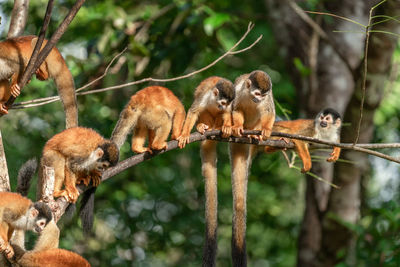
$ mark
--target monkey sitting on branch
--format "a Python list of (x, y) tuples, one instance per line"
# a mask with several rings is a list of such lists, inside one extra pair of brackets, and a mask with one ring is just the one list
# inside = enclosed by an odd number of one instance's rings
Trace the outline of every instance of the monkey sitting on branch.
[[(121, 113), (118, 121), (112, 134), (111, 140), (115, 142), (119, 148), (123, 145), (128, 134), (133, 130), (131, 149), (136, 153), (140, 153), (147, 152), (152, 153), (153, 150), (159, 150), (166, 149), (167, 145), (166, 141), (172, 128), (171, 139), (176, 140), (180, 134), (185, 117), (185, 110), (179, 99), (167, 88), (159, 86), (149, 86), (139, 91), (131, 97), (129, 102)], [(148, 147), (143, 146), (148, 136)]]
[[(181, 149), (189, 142), (190, 132), (197, 121), (196, 129), (203, 134), (206, 130), (221, 129), (223, 138), (231, 135), (231, 128), (232, 124), (231, 117), (231, 104), (234, 98), (235, 94), (232, 82), (223, 78), (214, 76), (206, 79), (199, 84), (194, 93), (194, 101), (188, 112), (181, 135), (178, 138), (178, 144)], [(203, 253), (203, 265), (208, 266), (215, 266), (217, 245), (217, 210), (218, 206), (217, 193), (217, 153), (216, 148), (217, 142), (210, 140), (206, 140), (201, 143), (200, 153), (202, 162), (202, 172), (205, 184), (205, 214), (206, 220), (205, 243)]]
[[(20, 90), (18, 83), (29, 61), (36, 44), (38, 38), (35, 36), (21, 36), (0, 41), (0, 114), (7, 114), (8, 110), (4, 105), (11, 96), (16, 97), (20, 94)], [(36, 77), (40, 80), (47, 80), (49, 77), (54, 79), (61, 101), (63, 105), (66, 118), (66, 128), (69, 128), (78, 126), (78, 113), (76, 99), (74, 80), (62, 56), (57, 48), (53, 48), (47, 57), (36, 72)], [(42, 48), (46, 44), (46, 40), (43, 41)]]
[[(340, 114), (335, 109), (327, 108), (318, 113), (314, 120), (310, 119), (303, 119), (284, 121), (278, 121), (274, 123), (273, 130), (275, 132), (279, 132), (293, 134), (320, 139), (321, 140), (340, 143), (340, 134), (342, 122)], [(302, 161), (303, 165), (301, 172), (307, 172), (312, 168), (312, 163), (308, 147), (308, 142), (301, 140), (291, 139), (295, 146), (295, 150)], [(334, 147), (332, 152), (327, 160), (329, 162), (334, 162), (338, 160), (341, 150), (339, 147)], [(264, 150), (267, 153), (272, 153), (281, 150), (278, 148), (266, 146)], [(278, 137), (274, 137), (276, 140)]]

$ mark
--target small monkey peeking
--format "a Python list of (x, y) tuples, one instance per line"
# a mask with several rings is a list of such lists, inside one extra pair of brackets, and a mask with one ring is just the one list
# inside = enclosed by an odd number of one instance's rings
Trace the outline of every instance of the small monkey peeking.
[[(166, 149), (167, 145), (166, 141), (172, 129), (171, 139), (176, 140), (180, 134), (185, 117), (185, 111), (184, 107), (178, 98), (167, 88), (159, 86), (149, 86), (139, 91), (131, 97), (129, 102), (121, 113), (118, 121), (112, 134), (111, 140), (115, 142), (119, 148), (123, 145), (128, 134), (133, 130), (131, 149), (136, 153), (140, 153), (147, 152), (152, 153), (153, 150), (159, 150)], [(148, 138), (148, 147), (144, 147), (147, 136)]]
[(39, 234), (52, 219), (52, 213), (49, 207), (45, 203), (37, 202), (34, 203), (29, 199), (17, 193), (7, 192), (0, 192), (0, 253), (2, 253), (8, 258), (12, 258), (14, 254), (14, 250), (9, 243), (14, 230), (24, 230), (22, 231), (30, 230)]
[[(340, 143), (340, 134), (342, 123), (340, 114), (335, 110), (331, 108), (326, 108), (318, 113), (315, 119), (302, 119), (286, 121), (279, 121), (274, 123), (273, 131), (292, 134), (295, 134), (303, 136), (316, 138), (322, 140)], [(302, 161), (303, 165), (301, 172), (307, 172), (312, 168), (312, 163), (308, 147), (308, 142), (300, 140), (291, 139), (295, 146), (295, 150)], [(332, 152), (327, 160), (329, 162), (334, 162), (338, 160), (341, 150), (339, 147), (334, 147)], [(263, 150), (267, 153), (272, 153), (281, 149), (268, 146)]]

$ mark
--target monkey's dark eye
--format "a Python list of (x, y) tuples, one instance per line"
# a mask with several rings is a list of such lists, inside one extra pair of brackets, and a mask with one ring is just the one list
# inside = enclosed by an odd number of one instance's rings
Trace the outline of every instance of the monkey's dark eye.
[(225, 106), (227, 103), (225, 100), (222, 100), (221, 102), (220, 100), (220, 104)]
[(259, 92), (255, 92), (256, 97), (257, 96), (261, 96), (261, 93)]

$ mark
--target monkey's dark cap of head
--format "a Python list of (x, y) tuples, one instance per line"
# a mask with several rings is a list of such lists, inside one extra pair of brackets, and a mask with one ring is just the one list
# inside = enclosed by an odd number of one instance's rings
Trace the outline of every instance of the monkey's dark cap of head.
[(104, 152), (104, 153), (101, 159), (103, 161), (108, 161), (110, 164), (110, 166), (114, 166), (118, 163), (119, 157), (119, 151), (118, 147), (114, 142), (110, 141), (106, 142), (100, 146)]
[(335, 122), (337, 119), (341, 119), (341, 115), (334, 109), (330, 108), (327, 108), (322, 111), (323, 116), (326, 116), (330, 114)]
[(260, 90), (265, 92), (271, 89), (272, 88), (272, 84), (270, 76), (266, 73), (263, 71), (258, 70), (251, 72), (248, 79), (252, 82), (253, 87), (259, 88)]
[(34, 203), (34, 207), (39, 213), (38, 218), (45, 218), (46, 220), (46, 224), (50, 221), (52, 220), (53, 216), (52, 217), (52, 212), (50, 208), (46, 203), (40, 202), (36, 202)]
[(215, 85), (219, 92), (219, 96), (220, 98), (228, 100), (228, 102), (230, 102), (234, 99), (235, 95), (235, 91), (232, 82), (226, 79), (222, 78), (216, 83), (218, 84)]

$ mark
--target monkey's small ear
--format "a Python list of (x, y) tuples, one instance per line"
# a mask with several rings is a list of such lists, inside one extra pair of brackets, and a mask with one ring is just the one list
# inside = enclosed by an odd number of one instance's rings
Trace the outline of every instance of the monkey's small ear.
[(218, 96), (219, 92), (219, 90), (215, 87), (214, 86), (213, 92), (214, 96)]
[(32, 207), (31, 212), (32, 217), (37, 217), (39, 215), (39, 211), (37, 209), (33, 208)]
[(251, 87), (251, 83), (252, 84), (250, 79), (246, 79), (245, 84), (246, 89), (249, 89)]
[(104, 153), (103, 149), (99, 147), (99, 148), (96, 149), (95, 154), (96, 152), (96, 157), (101, 158), (104, 154)]
[(341, 124), (341, 119), (339, 118), (337, 118), (335, 124), (338, 126), (342, 125)]

